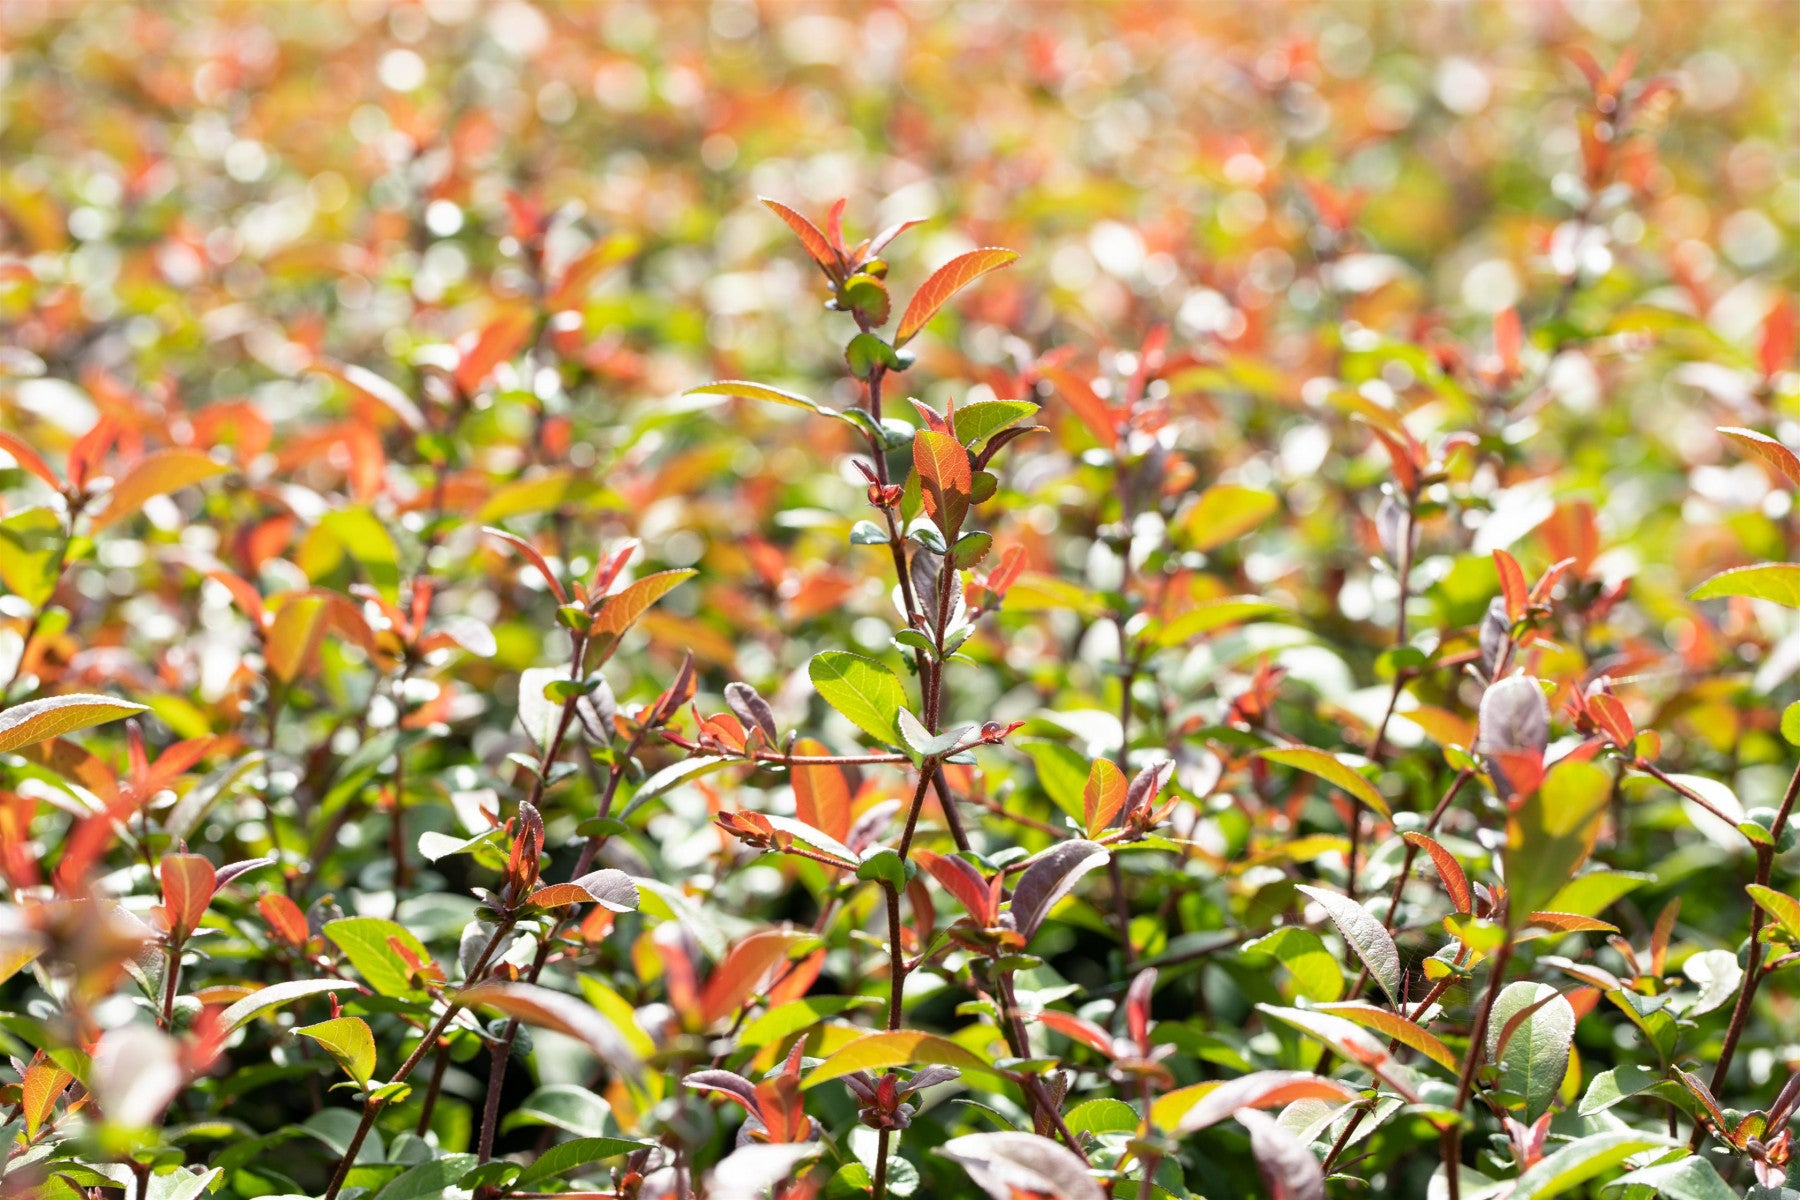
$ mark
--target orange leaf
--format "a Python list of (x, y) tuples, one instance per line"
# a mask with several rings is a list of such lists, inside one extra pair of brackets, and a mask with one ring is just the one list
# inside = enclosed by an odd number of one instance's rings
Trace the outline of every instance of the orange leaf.
[(896, 331), (894, 345), (897, 349), (911, 339), (955, 293), (982, 276), (1010, 264), (1019, 257), (1017, 253), (1006, 249), (989, 247), (968, 252), (953, 259), (933, 273), (912, 297)]
[(1098, 395), (1086, 381), (1063, 367), (1045, 368), (1042, 373), (1065, 399), (1086, 428), (1103, 447), (1112, 448), (1118, 440), (1118, 419), (1108, 403)]
[(530, 309), (514, 308), (502, 312), (487, 323), (462, 352), (454, 373), (455, 383), (464, 394), (473, 393), (485, 382), (498, 364), (509, 359), (523, 347), (532, 330), (535, 319)]
[[(831, 764), (808, 764), (792, 768), (792, 782), (796, 799), (796, 814), (799, 819), (841, 842), (847, 837), (851, 826), (851, 796), (849, 784), (842, 768)], [(823, 756), (829, 754), (828, 748), (814, 739), (801, 739), (795, 743), (794, 753), (803, 756)]]
[(640, 579), (606, 599), (595, 618), (590, 632), (594, 635), (622, 635), (652, 605), (664, 595), (697, 573), (694, 569), (685, 568), (656, 573)]
[(766, 197), (759, 197), (762, 203), (783, 220), (797, 234), (808, 253), (834, 283), (844, 268), (839, 256), (824, 233), (807, 218), (792, 208), (776, 200)]
[(1776, 439), (1765, 434), (1747, 428), (1721, 427), (1717, 431), (1736, 442), (1793, 484), (1800, 484), (1800, 456)]
[(1793, 359), (1796, 340), (1796, 316), (1792, 302), (1786, 294), (1781, 294), (1771, 308), (1764, 321), (1758, 359), (1762, 374), (1766, 377), (1774, 375)]
[(923, 506), (949, 542), (953, 542), (969, 509), (972, 477), (967, 451), (950, 435), (924, 430), (914, 434), (913, 447), (914, 464), (921, 478)]
[(310, 930), (304, 915), (297, 905), (285, 895), (274, 891), (264, 893), (257, 898), (258, 909), (273, 932), (284, 941), (295, 947), (304, 946), (310, 937)]
[(1516, 622), (1524, 613), (1528, 597), (1527, 587), (1521, 568), (1513, 556), (1503, 549), (1495, 549), (1493, 555), (1509, 619)]
[(104, 508), (93, 517), (92, 528), (97, 531), (134, 514), (150, 499), (225, 473), (229, 469), (199, 450), (177, 447), (151, 454), (131, 467), (115, 485)]
[(60, 491), (61, 483), (46, 462), (23, 440), (10, 433), (0, 431), (0, 449), (13, 457), (21, 468), (35, 475), (52, 488)]
[(709, 1027), (741, 1007), (778, 965), (786, 961), (792, 947), (811, 936), (803, 931), (780, 929), (769, 929), (756, 932), (736, 943), (708, 979), (699, 1000), (702, 1027)]
[(1108, 759), (1097, 759), (1092, 763), (1083, 794), (1084, 824), (1089, 837), (1095, 837), (1110, 824), (1124, 803), (1128, 789), (1127, 780), (1118, 767)]
[(57, 1099), (73, 1080), (73, 1075), (49, 1061), (38, 1061), (27, 1067), (22, 1076), (22, 1092), (20, 1107), (25, 1119), (27, 1136), (34, 1139), (53, 1108)]
[(1403, 834), (1404, 839), (1413, 845), (1425, 849), (1430, 856), (1457, 912), (1468, 915), (1472, 910), (1470, 889), (1464, 872), (1460, 865), (1447, 849), (1429, 835), (1417, 832), (1408, 832)]
[(172, 933), (178, 941), (183, 940), (197, 928), (202, 920), (216, 888), (216, 872), (210, 861), (203, 856), (185, 853), (163, 855), (160, 866), (164, 911)]

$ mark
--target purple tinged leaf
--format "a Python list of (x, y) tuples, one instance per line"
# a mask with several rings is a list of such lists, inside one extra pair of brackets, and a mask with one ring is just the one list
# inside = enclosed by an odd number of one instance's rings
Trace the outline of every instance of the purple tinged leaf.
[(971, 1179), (995, 1200), (1012, 1200), (1020, 1194), (1053, 1197), (1057, 1200), (1105, 1200), (1105, 1194), (1080, 1158), (1057, 1142), (1036, 1135), (1012, 1130), (964, 1135), (945, 1142), (936, 1152), (961, 1166)]
[(1254, 1109), (1242, 1109), (1234, 1116), (1249, 1131), (1252, 1154), (1271, 1200), (1325, 1200), (1324, 1177), (1320, 1164), (1310, 1149), (1265, 1113)]
[(275, 861), (274, 857), (264, 856), (257, 858), (242, 860), (219, 867), (215, 873), (215, 887), (222, 887), (239, 876), (262, 867), (273, 865)]
[(755, 1085), (740, 1075), (724, 1069), (711, 1069), (690, 1073), (682, 1079), (683, 1086), (693, 1090), (716, 1095), (740, 1103), (751, 1115), (760, 1117), (760, 1105), (755, 1094)]
[(1491, 601), (1479, 627), (1479, 645), (1483, 663), (1490, 677), (1497, 668), (1501, 653), (1510, 641), (1511, 625), (1504, 596), (1496, 596)]
[(1547, 747), (1549, 739), (1549, 708), (1538, 679), (1528, 675), (1517, 675), (1495, 682), (1485, 692), (1479, 706), (1479, 750), (1486, 754), (1533, 752), (1541, 755)]
[(1038, 858), (1021, 874), (1012, 896), (1012, 912), (1017, 928), (1029, 940), (1055, 903), (1070, 892), (1083, 875), (1106, 862), (1110, 855), (1104, 847), (1094, 842), (1076, 839), (1061, 843)]
[(765, 699), (748, 683), (734, 682), (727, 685), (724, 692), (727, 705), (743, 724), (746, 730), (759, 727), (772, 745), (778, 742), (779, 736), (773, 711)]
[(1171, 759), (1164, 759), (1142, 769), (1132, 780), (1127, 791), (1123, 812), (1129, 814), (1138, 812), (1143, 808), (1153, 806), (1157, 797), (1174, 772), (1175, 762)]
[(631, 877), (623, 871), (612, 868), (603, 868), (582, 876), (573, 882), (588, 893), (597, 903), (614, 912), (625, 912), (634, 911), (638, 908), (640, 899), (638, 887)]

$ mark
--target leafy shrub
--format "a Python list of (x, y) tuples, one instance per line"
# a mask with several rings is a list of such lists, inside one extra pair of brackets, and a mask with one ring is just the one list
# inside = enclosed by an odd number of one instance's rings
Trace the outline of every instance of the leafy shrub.
[[(0, 540), (0, 1025), (5, 1197), (990, 1197), (1789, 1196), (1800, 904), (1793, 894), (1794, 624), (1795, 314), (1772, 273), (1797, 209), (1765, 105), (1790, 63), (1766, 35), (1787, 9), (1657, 7), (1641, 72), (1616, 8), (1404, 9), (1357, 28), (1331, 8), (1283, 9), (1279, 40), (1242, 14), (1158, 5), (1039, 11), (429, 5), (113, 10), (118, 22), (18, 11), (0, 202), (6, 237)], [(896, 159), (829, 140), (849, 109), (880, 103)], [(1725, 146), (1735, 209), (1713, 229), (1705, 193)], [(953, 215), (856, 224), (909, 214), (927, 168)], [(1193, 146), (1151, 154), (1147, 122), (1175, 116)], [(1536, 72), (1523, 98), (1493, 95), (1506, 70)], [(782, 198), (738, 204), (752, 177), (781, 182)], [(1484, 59), (1444, 55), (1458, 21)]]

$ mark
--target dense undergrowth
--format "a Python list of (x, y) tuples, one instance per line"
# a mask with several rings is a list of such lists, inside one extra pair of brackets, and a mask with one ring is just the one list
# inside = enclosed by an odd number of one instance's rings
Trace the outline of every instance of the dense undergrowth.
[(952, 1197), (1790, 1197), (1790, 1120), (1800, 1103), (1800, 919), (1792, 812), (1800, 781), (1800, 570), (1793, 246), (1800, 217), (1790, 5), (547, 5), (429, 4), (0, 6), (0, 880), (1, 1197)]

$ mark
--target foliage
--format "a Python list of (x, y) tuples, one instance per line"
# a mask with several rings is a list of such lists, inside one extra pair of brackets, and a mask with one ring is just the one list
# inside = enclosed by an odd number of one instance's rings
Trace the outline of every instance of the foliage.
[(1800, 1104), (1797, 837), (1800, 372), (1787, 264), (1800, 215), (1785, 5), (554, 5), (8, 5), (0, 148), (0, 1039), (1, 1198), (906, 1197), (1796, 1196), (1790, 1122)]

